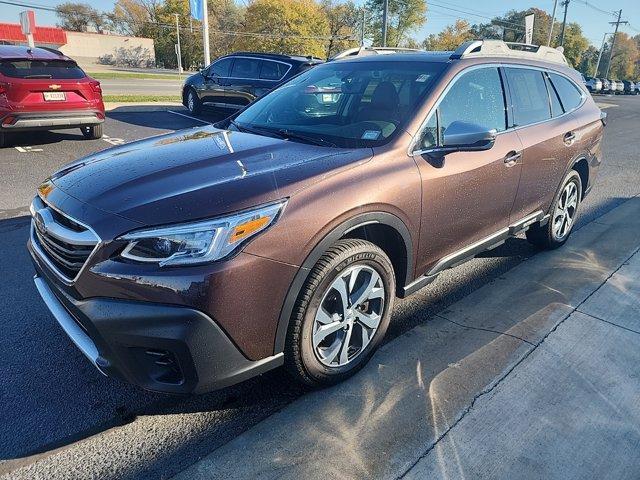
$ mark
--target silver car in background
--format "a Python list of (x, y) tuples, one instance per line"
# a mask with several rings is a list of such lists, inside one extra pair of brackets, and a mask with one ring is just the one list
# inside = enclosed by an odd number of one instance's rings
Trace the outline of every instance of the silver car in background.
[(591, 77), (587, 77), (584, 79), (584, 83), (586, 87), (590, 93), (597, 93), (601, 92), (603, 87), (603, 83), (600, 79)]

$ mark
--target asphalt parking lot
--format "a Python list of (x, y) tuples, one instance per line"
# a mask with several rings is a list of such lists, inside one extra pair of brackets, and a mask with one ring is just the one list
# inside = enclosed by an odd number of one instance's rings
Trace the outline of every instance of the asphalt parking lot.
[[(198, 397), (171, 397), (153, 394), (102, 376), (92, 368), (61, 331), (38, 298), (31, 280), (33, 273), (25, 247), (28, 221), (25, 215), (29, 201), (38, 182), (66, 162), (113, 145), (181, 128), (188, 128), (219, 119), (211, 114), (196, 119), (170, 112), (136, 113), (113, 111), (105, 123), (105, 138), (93, 141), (83, 140), (79, 131), (20, 135), (14, 147), (0, 150), (0, 169), (3, 187), (0, 191), (0, 231), (2, 238), (0, 269), (9, 280), (0, 287), (3, 299), (0, 314), (3, 335), (0, 341), (0, 364), (4, 366), (0, 389), (0, 474), (10, 478), (166, 478), (185, 468), (304, 393), (279, 370), (231, 388)], [(598, 97), (597, 101), (606, 109), (609, 119), (604, 146), (605, 159), (595, 188), (584, 204), (579, 227), (640, 193), (640, 173), (638, 153), (640, 149), (640, 97)], [(435, 283), (407, 300), (397, 303), (389, 337), (396, 336), (419, 324), (429, 324), (435, 314), (537, 253), (522, 239), (517, 238), (494, 250), (441, 276)]]

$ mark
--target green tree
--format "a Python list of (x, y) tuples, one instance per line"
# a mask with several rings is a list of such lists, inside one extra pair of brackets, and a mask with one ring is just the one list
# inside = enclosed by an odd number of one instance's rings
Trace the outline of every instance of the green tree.
[(464, 20), (457, 20), (454, 24), (446, 27), (440, 32), (437, 34), (431, 34), (423, 41), (423, 47), (427, 50), (454, 50), (461, 44), (474, 38), (470, 24)]
[(598, 49), (591, 45), (590, 45), (583, 54), (577, 69), (581, 72), (586, 76), (592, 76), (596, 75), (595, 70), (599, 52)]
[(243, 30), (243, 24), (245, 11), (243, 7), (239, 6), (234, 0), (207, 0), (209, 16), (210, 40), (210, 49), (211, 57), (214, 58), (232, 52), (240, 37), (233, 35), (227, 32), (239, 32)]
[(329, 27), (325, 13), (314, 0), (254, 0), (247, 6), (244, 20), (243, 31), (254, 35), (240, 36), (235, 45), (237, 49), (292, 54), (311, 55), (320, 57), (326, 54), (323, 37), (328, 37)]
[(326, 57), (328, 58), (344, 50), (358, 45), (359, 41), (355, 39), (360, 37), (362, 12), (353, 1), (349, 0), (344, 3), (337, 3), (336, 0), (322, 0), (321, 7), (327, 18), (329, 39), (326, 46)]
[(101, 13), (88, 4), (80, 3), (67, 2), (56, 6), (56, 14), (60, 20), (57, 27), (71, 31), (86, 32), (90, 25), (100, 32), (105, 21)]
[[(427, 4), (426, 0), (389, 0), (387, 39), (387, 45), (395, 47), (405, 46), (410, 39), (411, 34), (426, 23)], [(373, 45), (378, 46), (382, 45), (383, 5), (383, 0), (366, 0), (366, 8), (371, 16), (371, 20), (369, 21), (368, 32), (373, 41)]]
[(564, 54), (570, 64), (574, 67), (578, 67), (582, 59), (583, 54), (587, 51), (589, 44), (588, 39), (584, 37), (580, 25), (576, 23), (570, 23), (566, 25), (564, 41)]
[[(609, 72), (609, 78), (616, 79), (634, 79), (637, 72), (637, 67), (640, 56), (638, 45), (636, 41), (624, 32), (618, 32), (616, 37), (614, 49)], [(601, 62), (600, 71), (605, 75), (611, 44), (611, 39), (606, 44), (603, 53), (603, 59)]]

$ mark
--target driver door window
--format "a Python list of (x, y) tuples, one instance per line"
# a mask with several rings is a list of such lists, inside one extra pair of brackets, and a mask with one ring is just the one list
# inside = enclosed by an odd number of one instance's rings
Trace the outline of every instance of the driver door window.
[(440, 146), (444, 132), (452, 122), (457, 121), (476, 124), (500, 132), (506, 130), (506, 106), (501, 77), (497, 67), (475, 69), (462, 75), (452, 86), (441, 101), (436, 111), (432, 113), (424, 128), (420, 144), (421, 150)]

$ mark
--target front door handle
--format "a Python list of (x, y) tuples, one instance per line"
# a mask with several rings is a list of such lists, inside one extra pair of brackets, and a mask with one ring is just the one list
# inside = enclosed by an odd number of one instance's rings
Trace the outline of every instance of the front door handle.
[(504, 162), (507, 167), (511, 167), (515, 165), (516, 165), (517, 161), (522, 157), (522, 151), (511, 151), (505, 156), (504, 161)]
[(571, 132), (567, 132), (564, 136), (563, 139), (564, 143), (568, 146), (570, 146), (572, 144), (576, 137), (575, 133)]

